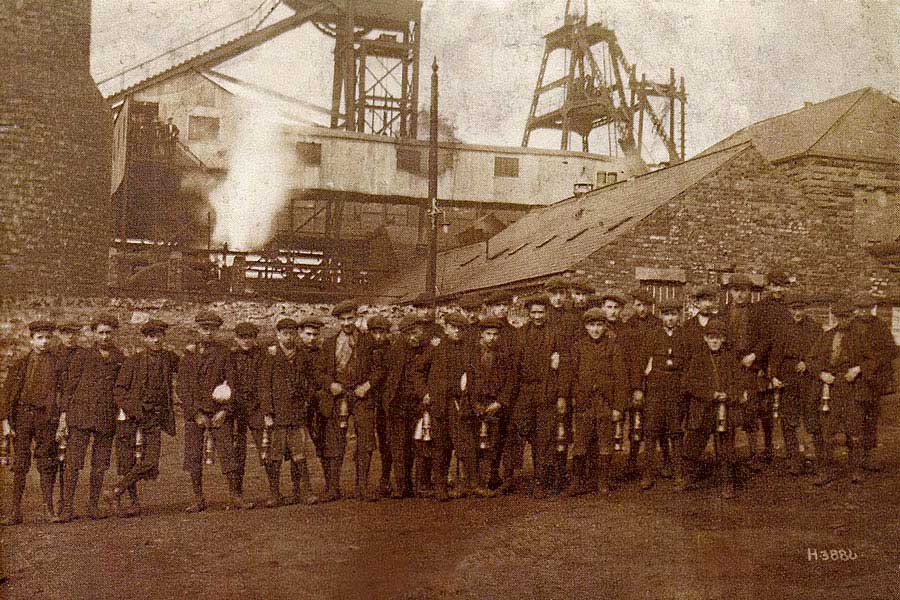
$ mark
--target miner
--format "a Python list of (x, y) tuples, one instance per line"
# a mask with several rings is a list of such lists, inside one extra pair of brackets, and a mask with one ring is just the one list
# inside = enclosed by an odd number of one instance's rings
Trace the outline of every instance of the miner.
[(119, 327), (118, 319), (112, 315), (98, 315), (90, 325), (95, 341), (92, 347), (79, 349), (71, 361), (65, 381), (65, 387), (60, 397), (60, 418), (57, 438), (68, 436), (68, 448), (65, 464), (65, 501), (60, 520), (66, 523), (74, 517), (74, 500), (80, 470), (84, 467), (87, 450), (91, 446), (91, 463), (87, 512), (88, 518), (97, 519), (102, 517), (98, 504), (101, 496), (105, 474), (110, 465), (114, 435), (116, 430), (116, 417), (115, 386), (119, 371), (125, 360), (124, 353), (114, 344), (114, 336)]
[(386, 380), (390, 365), (392, 342), (390, 334), (392, 326), (388, 319), (380, 315), (375, 315), (367, 320), (366, 327), (372, 339), (372, 358), (373, 384), (370, 396), (374, 405), (375, 415), (375, 431), (377, 439), (377, 449), (381, 467), (378, 494), (382, 497), (390, 497), (392, 491), (390, 478), (393, 466), (393, 457), (389, 437), (389, 426), (384, 404), (386, 385)]
[[(324, 341), (319, 357), (320, 365), (318, 369), (319, 383), (324, 392), (320, 407), (322, 414), (325, 418), (325, 460), (327, 464), (325, 502), (341, 499), (340, 476), (346, 445), (349, 419), (356, 403), (361, 403), (361, 411), (367, 411), (371, 405), (368, 397), (371, 387), (370, 375), (371, 363), (371, 343), (368, 337), (356, 327), (357, 303), (348, 300), (337, 304), (332, 311), (332, 316), (336, 318), (340, 328), (337, 334)], [(365, 427), (374, 427), (374, 420), (368, 421), (364, 414), (362, 443), (358, 446), (356, 455), (357, 473), (368, 472), (374, 445), (371, 441), (374, 437), (367, 434)], [(359, 489), (361, 481), (356, 479), (358, 491), (365, 492)]]
[(683, 430), (686, 408), (681, 395), (681, 375), (689, 355), (686, 341), (678, 324), (682, 308), (682, 302), (673, 298), (662, 301), (658, 306), (661, 318), (654, 321), (654, 326), (646, 330), (642, 338), (643, 355), (646, 359), (640, 373), (644, 381), (645, 428), (647, 435), (645, 442), (640, 487), (645, 491), (653, 486), (656, 475), (655, 460), (657, 443), (660, 449), (661, 459), (660, 474), (665, 478), (676, 477), (676, 485), (681, 485), (683, 478), (682, 460), (683, 448)]
[(734, 498), (736, 494), (737, 473), (734, 449), (735, 430), (743, 423), (743, 407), (747, 404), (746, 392), (741, 384), (743, 376), (739, 360), (725, 343), (728, 336), (728, 329), (724, 322), (713, 320), (707, 323), (703, 336), (706, 349), (692, 355), (683, 373), (682, 386), (689, 400), (686, 428), (685, 452), (686, 466), (690, 466), (689, 473), (683, 485), (676, 487), (680, 491), (696, 483), (700, 460), (709, 438), (713, 435), (718, 465), (722, 497), (726, 499)]
[[(115, 387), (115, 399), (117, 407), (116, 456), (119, 479), (111, 493), (106, 496), (107, 501), (114, 503), (118, 516), (135, 516), (141, 513), (137, 484), (140, 480), (155, 480), (159, 474), (159, 469), (162, 431), (171, 436), (175, 436), (175, 421), (173, 405), (173, 381), (178, 365), (178, 356), (173, 352), (163, 347), (162, 340), (169, 324), (156, 319), (150, 319), (140, 329), (143, 339), (143, 348), (126, 359), (117, 376)], [(122, 496), (126, 490), (129, 494), (131, 505), (125, 510), (122, 503)]]
[(596, 470), (599, 494), (608, 495), (611, 489), (611, 464), (615, 423), (621, 422), (629, 391), (625, 381), (625, 367), (622, 349), (608, 329), (605, 315), (601, 309), (594, 307), (583, 312), (583, 332), (574, 345), (570, 359), (564, 366), (559, 400), (570, 398), (573, 412), (572, 465), (572, 476), (565, 495), (572, 496), (587, 492), (590, 486), (586, 479), (588, 473), (587, 462), (592, 459), (590, 449), (595, 446), (598, 463)]
[(693, 292), (692, 298), (697, 313), (685, 322), (683, 332), (690, 354), (704, 351), (706, 347), (704, 340), (704, 331), (710, 320), (717, 316), (719, 312), (720, 289), (718, 285), (709, 284), (698, 286)]
[[(248, 432), (252, 435), (256, 448), (261, 451), (262, 439), (265, 428), (264, 415), (260, 405), (259, 378), (265, 358), (262, 349), (256, 344), (259, 333), (258, 326), (250, 322), (240, 322), (235, 327), (235, 343), (230, 349), (226, 378), (232, 390), (232, 427), (233, 451), (239, 491), (242, 495), (246, 461)], [(268, 461), (262, 460), (263, 468)]]
[[(72, 361), (80, 348), (79, 339), (82, 329), (82, 324), (72, 321), (60, 323), (56, 329), (57, 344), (50, 349), (57, 359), (60, 394), (66, 389), (68, 372)], [(64, 477), (65, 461), (56, 461), (56, 471), (53, 475), (54, 481), (58, 473), (59, 485), (59, 499), (57, 505), (58, 512), (60, 516), (66, 504), (65, 499), (65, 490)], [(58, 422), (55, 422), (58, 427)]]
[(227, 382), (229, 355), (229, 348), (215, 336), (223, 321), (220, 316), (210, 311), (202, 311), (195, 318), (199, 335), (197, 341), (187, 345), (179, 367), (176, 384), (178, 396), (182, 403), (184, 415), (184, 454), (183, 469), (190, 474), (194, 500), (185, 510), (190, 513), (206, 510), (206, 503), (203, 491), (203, 464), (214, 459), (210, 452), (212, 444), (223, 475), (227, 478), (230, 495), (230, 509), (251, 509), (253, 504), (244, 500), (240, 488), (239, 476), (233, 453), (233, 395), (231, 386)]
[[(646, 378), (645, 372), (651, 352), (648, 343), (651, 331), (660, 329), (660, 319), (651, 313), (655, 302), (648, 290), (636, 289), (631, 292), (633, 309), (632, 316), (618, 327), (616, 335), (623, 352), (625, 364), (625, 378), (630, 391), (630, 398), (626, 408), (626, 417), (629, 433), (629, 449), (626, 467), (626, 475), (631, 478), (638, 475), (638, 457), (642, 441), (644, 425), (641, 421), (647, 418), (644, 410)], [(652, 456), (656, 453), (646, 444), (644, 451)], [(605, 302), (617, 298), (604, 298)], [(611, 307), (607, 307), (607, 313), (611, 313)]]
[(13, 474), (12, 501), (11, 511), (4, 524), (15, 525), (22, 522), (21, 505), (27, 475), (33, 455), (39, 473), (46, 518), (50, 521), (57, 521), (53, 508), (54, 479), (57, 468), (56, 422), (58, 414), (57, 398), (59, 391), (58, 359), (50, 351), (50, 343), (55, 326), (51, 321), (39, 320), (29, 323), (30, 350), (11, 364), (5, 381), (0, 416), (3, 437), (12, 438), (13, 458), (12, 468)]

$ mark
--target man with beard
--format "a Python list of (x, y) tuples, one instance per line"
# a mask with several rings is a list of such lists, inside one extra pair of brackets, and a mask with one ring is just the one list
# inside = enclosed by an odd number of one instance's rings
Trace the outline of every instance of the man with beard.
[(686, 343), (678, 323), (682, 308), (681, 300), (669, 299), (659, 303), (660, 318), (652, 328), (648, 328), (643, 335), (643, 355), (647, 359), (639, 374), (644, 380), (645, 429), (648, 433), (645, 442), (640, 487), (644, 491), (654, 486), (656, 475), (655, 460), (657, 442), (661, 452), (661, 475), (665, 478), (671, 478), (674, 472), (677, 487), (683, 487), (683, 472), (682, 463), (685, 408), (681, 394), (681, 376), (688, 354)]
[(393, 465), (393, 458), (389, 438), (388, 420), (386, 416), (384, 402), (386, 377), (389, 369), (391, 342), (390, 332), (391, 324), (388, 319), (377, 314), (367, 320), (366, 327), (372, 338), (372, 389), (369, 394), (374, 404), (375, 416), (375, 430), (377, 437), (377, 447), (381, 468), (380, 481), (378, 491), (380, 497), (389, 497), (391, 493), (391, 487), (390, 478)]
[(796, 476), (801, 475), (805, 458), (800, 452), (797, 430), (802, 422), (807, 432), (812, 436), (816, 457), (821, 457), (824, 445), (821, 433), (819, 414), (819, 398), (816, 374), (812, 372), (811, 359), (814, 347), (822, 333), (822, 327), (803, 313), (809, 302), (799, 294), (793, 294), (784, 299), (791, 315), (791, 323), (773, 343), (769, 364), (774, 384), (780, 395), (779, 413), (786, 452), (788, 457), (790, 474)]
[(68, 436), (68, 449), (65, 465), (65, 502), (61, 510), (60, 521), (67, 522), (74, 518), (74, 501), (79, 472), (84, 466), (88, 445), (92, 447), (89, 497), (87, 515), (92, 519), (102, 518), (98, 504), (101, 496), (105, 474), (110, 465), (117, 413), (114, 392), (115, 385), (118, 373), (126, 357), (114, 344), (113, 337), (119, 326), (118, 320), (113, 315), (99, 315), (93, 322), (91, 327), (95, 338), (94, 347), (76, 352), (65, 379), (66, 385), (60, 398), (60, 418), (57, 439)]
[(608, 331), (606, 318), (602, 310), (595, 307), (583, 312), (584, 332), (575, 343), (571, 355), (563, 370), (560, 395), (571, 399), (573, 414), (573, 453), (572, 478), (564, 495), (573, 496), (586, 492), (589, 485), (587, 481), (587, 461), (592, 460), (590, 449), (597, 448), (598, 464), (596, 470), (598, 477), (598, 490), (601, 495), (609, 494), (611, 487), (611, 463), (615, 422), (621, 420), (628, 392), (624, 379), (625, 367), (621, 347)]
[[(239, 490), (243, 495), (243, 486), (246, 462), (248, 431), (252, 435), (256, 448), (261, 452), (264, 424), (264, 415), (260, 406), (259, 379), (264, 360), (263, 350), (257, 346), (258, 326), (249, 322), (240, 322), (235, 328), (235, 344), (230, 351), (227, 373), (227, 379), (232, 389), (233, 401), (233, 448)], [(262, 466), (266, 467), (266, 460), (261, 460)]]
[(233, 454), (232, 394), (230, 386), (226, 386), (229, 348), (214, 335), (224, 322), (220, 316), (210, 311), (202, 311), (195, 318), (198, 328), (198, 340), (187, 345), (179, 367), (176, 385), (178, 395), (182, 402), (184, 414), (184, 470), (190, 474), (194, 500), (184, 511), (190, 513), (201, 512), (207, 508), (203, 490), (203, 467), (208, 437), (212, 439), (222, 473), (227, 478), (230, 495), (230, 507), (234, 509), (252, 509), (252, 504), (244, 500), (241, 493), (237, 467)]
[(562, 354), (562, 346), (557, 331), (546, 320), (549, 301), (546, 296), (539, 295), (527, 298), (523, 303), (529, 314), (529, 322), (519, 330), (516, 354), (519, 358), (517, 379), (520, 383), (513, 419), (519, 434), (531, 444), (535, 476), (533, 496), (539, 499), (546, 498), (564, 478), (566, 465), (566, 452), (557, 451), (557, 445), (568, 445), (567, 432), (562, 439), (557, 440), (559, 420), (568, 414), (568, 401), (559, 395), (559, 369), (566, 359)]
[[(345, 451), (349, 417), (357, 403), (362, 403), (364, 411), (371, 387), (371, 344), (367, 336), (356, 327), (357, 303), (348, 300), (337, 304), (331, 312), (340, 325), (340, 331), (323, 343), (319, 356), (320, 362), (318, 370), (319, 384), (325, 394), (319, 407), (325, 419), (325, 460), (327, 464), (325, 502), (341, 499), (340, 477)], [(365, 431), (358, 441), (356, 457), (356, 471), (368, 473), (374, 442), (370, 443), (374, 436)], [(363, 427), (374, 426), (374, 418), (372, 423), (363, 418)]]
[(860, 331), (860, 336), (871, 344), (872, 350), (878, 361), (871, 383), (873, 392), (869, 402), (863, 403), (863, 424), (862, 445), (864, 457), (862, 467), (864, 471), (875, 472), (880, 471), (880, 466), (873, 461), (872, 454), (877, 445), (877, 429), (880, 412), (881, 397), (895, 392), (896, 386), (893, 364), (898, 355), (898, 349), (891, 332), (890, 325), (876, 316), (877, 300), (868, 293), (860, 293), (854, 299), (854, 317), (851, 325)]
[[(397, 499), (413, 496), (414, 477), (413, 469), (416, 459), (414, 435), (417, 422), (421, 415), (427, 372), (422, 371), (425, 367), (424, 356), (429, 347), (427, 329), (432, 324), (415, 314), (408, 314), (402, 318), (399, 324), (399, 335), (391, 344), (388, 360), (383, 399), (384, 409), (388, 424), (391, 453), (393, 459), (394, 483), (392, 498)], [(415, 477), (421, 480), (423, 466), (419, 460)]]
[[(162, 338), (169, 325), (159, 320), (151, 319), (141, 327), (144, 349), (128, 357), (119, 371), (115, 386), (115, 399), (118, 408), (116, 442), (117, 470), (120, 478), (111, 493), (104, 498), (114, 505), (119, 516), (135, 516), (141, 513), (137, 484), (140, 480), (155, 480), (159, 474), (162, 431), (174, 437), (175, 433), (175, 419), (172, 399), (174, 374), (177, 370), (178, 358), (175, 353), (163, 347)], [(126, 512), (123, 508), (121, 499), (126, 490), (129, 494), (131, 504)]]
[(57, 449), (54, 438), (56, 430), (57, 402), (59, 387), (58, 360), (50, 351), (50, 342), (55, 326), (50, 321), (39, 320), (29, 323), (30, 344), (31, 348), (28, 353), (14, 361), (10, 367), (4, 386), (0, 415), (3, 436), (13, 438), (13, 474), (12, 509), (4, 525), (16, 525), (22, 522), (21, 503), (25, 487), (26, 477), (31, 465), (33, 445), (33, 454), (39, 474), (46, 518), (53, 523), (57, 520), (53, 507), (54, 478), (57, 467)]

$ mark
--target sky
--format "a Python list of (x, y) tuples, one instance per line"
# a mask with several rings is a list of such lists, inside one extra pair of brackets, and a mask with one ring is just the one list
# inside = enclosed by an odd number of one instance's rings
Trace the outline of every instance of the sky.
[[(900, 0), (791, 0), (787, 1), (647, 0), (612, 1), (588, 0), (588, 18), (613, 28), (626, 57), (651, 79), (667, 80), (670, 66), (687, 81), (687, 153), (689, 157), (739, 129), (761, 119), (801, 108), (806, 101), (820, 101), (870, 85), (900, 100)], [(520, 146), (544, 48), (543, 35), (561, 24), (565, 0), (424, 0), (419, 105), (428, 105), (430, 68), (433, 57), (439, 64), (440, 114), (454, 125), (459, 138), (469, 143)], [(330, 106), (332, 41), (309, 25), (284, 35), (219, 67), (225, 73), (325, 106)], [(175, 34), (159, 35), (168, 31), (190, 32), (187, 23), (196, 23), (195, 14), (220, 2), (234, 10), (242, 3), (255, 7), (260, 0), (94, 0), (94, 47), (117, 47), (119, 56), (137, 56), (162, 39), (178, 40)], [(122, 35), (122, 11), (133, 16), (149, 6), (157, 26), (141, 27), (153, 35), (144, 40)], [(665, 159), (661, 144), (649, 142), (644, 155), (653, 162)], [(533, 145), (558, 148), (559, 134), (535, 136)]]

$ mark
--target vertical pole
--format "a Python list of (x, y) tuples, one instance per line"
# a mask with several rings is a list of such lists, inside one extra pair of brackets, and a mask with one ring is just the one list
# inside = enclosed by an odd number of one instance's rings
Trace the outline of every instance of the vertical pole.
[(356, 130), (361, 133), (365, 132), (366, 93), (365, 82), (366, 58), (366, 47), (364, 43), (361, 43), (358, 55), (358, 84), (357, 117)]
[(212, 215), (211, 211), (208, 211), (207, 216), (207, 252), (211, 251), (212, 243)]
[(686, 159), (685, 148), (685, 104), (686, 98), (684, 77), (681, 75), (680, 82), (680, 102), (681, 106), (680, 123), (680, 150), (681, 154), (680, 159), (682, 162)]
[[(670, 115), (670, 128), (669, 139), (671, 142), (671, 147), (675, 148), (675, 110), (676, 84), (674, 68), (670, 68), (670, 83), (669, 87)], [(677, 161), (677, 157), (670, 157), (670, 161), (674, 163)]]
[(436, 294), (437, 272), (437, 206), (438, 181), (437, 176), (438, 146), (438, 66), (435, 58), (432, 65), (429, 152), (429, 194), (431, 223), (429, 251), (429, 259), (426, 282), (426, 292), (430, 298), (434, 298)]
[(642, 73), (641, 85), (638, 97), (639, 106), (638, 137), (638, 151), (641, 152), (643, 148), (643, 131), (644, 121), (645, 103), (647, 102), (646, 89), (646, 74)]
[(409, 102), (410, 118), (410, 125), (408, 134), (412, 139), (417, 139), (418, 113), (419, 72), (420, 50), (421, 22), (421, 9), (419, 8), (412, 29), (414, 35), (413, 40), (412, 78)]

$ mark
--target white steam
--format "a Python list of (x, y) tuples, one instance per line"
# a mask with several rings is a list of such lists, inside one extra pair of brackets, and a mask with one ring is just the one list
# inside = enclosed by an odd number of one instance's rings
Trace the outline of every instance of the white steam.
[(215, 213), (215, 224), (212, 237), (215, 246), (226, 244), (231, 250), (246, 251), (261, 248), (274, 234), (277, 214), (287, 205), (292, 189), (292, 172), (296, 163), (293, 150), (283, 135), (276, 111), (259, 104), (245, 104), (242, 108), (230, 154), (227, 178), (209, 195), (209, 202)]

